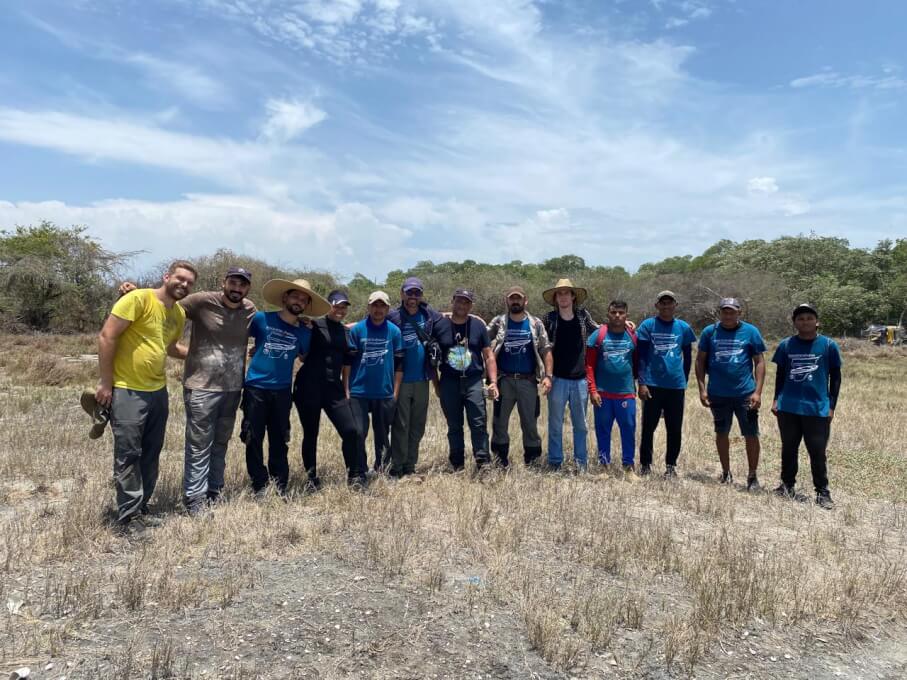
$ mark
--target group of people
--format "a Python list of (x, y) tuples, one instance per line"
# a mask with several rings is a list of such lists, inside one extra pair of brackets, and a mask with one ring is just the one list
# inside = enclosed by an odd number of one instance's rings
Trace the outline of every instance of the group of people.
[[(433, 387), (446, 420), (450, 471), (463, 470), (466, 464), (465, 424), (469, 429), (475, 467), (510, 466), (509, 424), (515, 406), (519, 416), (524, 464), (558, 470), (564, 465), (564, 419), (568, 408), (572, 422), (574, 467), (581, 472), (588, 468), (586, 412), (592, 403), (599, 464), (611, 465), (611, 435), (615, 420), (620, 432), (622, 469), (628, 474), (651, 475), (654, 434), (662, 418), (666, 429), (665, 478), (675, 477), (681, 442), (686, 389), (693, 362), (692, 345), (698, 340), (690, 325), (675, 316), (678, 298), (668, 289), (655, 296), (655, 315), (635, 326), (628, 318), (628, 304), (611, 300), (605, 321), (598, 326), (584, 305), (588, 292), (563, 278), (541, 296), (551, 309), (540, 318), (529, 313), (526, 291), (517, 285), (504, 292), (504, 311), (487, 323), (472, 313), (475, 295), (468, 287), (454, 290), (447, 314), (428, 305), (420, 279), (405, 279), (398, 304), (381, 290), (368, 295), (366, 317), (352, 325), (345, 322), (351, 304), (346, 292), (336, 289), (323, 298), (304, 280), (273, 279), (264, 285), (263, 298), (277, 311), (259, 312), (248, 297), (253, 275), (241, 266), (227, 270), (220, 291), (191, 293), (198, 273), (189, 261), (172, 262), (159, 288), (139, 289), (126, 283), (99, 335), (100, 380), (86, 407), (96, 420), (92, 436), (98, 436), (108, 418), (113, 432), (118, 524), (131, 534), (155, 522), (147, 507), (155, 486), (168, 413), (165, 367), (167, 355), (184, 360), (183, 391), (186, 418), (183, 493), (188, 514), (197, 515), (222, 496), (227, 449), (238, 410), (243, 411), (240, 431), (252, 490), (259, 494), (271, 486), (284, 495), (289, 482), (288, 444), (293, 403), (302, 428), (302, 458), (309, 490), (321, 487), (317, 464), (320, 418), (323, 410), (338, 434), (350, 486), (364, 487), (374, 472), (401, 479), (415, 472), (428, 415), (430, 391)], [(833, 508), (827, 480), (826, 447), (841, 382), (841, 357), (836, 342), (818, 333), (818, 310), (802, 303), (791, 314), (796, 334), (782, 341), (772, 359), (778, 366), (772, 406), (782, 439), (780, 496), (796, 498), (799, 443), (806, 442), (818, 505)], [(701, 331), (694, 370), (702, 404), (712, 410), (722, 483), (732, 484), (729, 434), (735, 417), (745, 441), (748, 466), (747, 490), (758, 491), (759, 417), (765, 374), (765, 344), (757, 328), (741, 319), (740, 301), (729, 297), (720, 301), (718, 321)], [(548, 401), (547, 460), (538, 427), (541, 396)], [(642, 402), (639, 468), (635, 461), (637, 398)], [(371, 428), (374, 460), (369, 470), (366, 443)], [(188, 345), (182, 342), (185, 320), (192, 321)], [(494, 404), (490, 438), (486, 404)]]

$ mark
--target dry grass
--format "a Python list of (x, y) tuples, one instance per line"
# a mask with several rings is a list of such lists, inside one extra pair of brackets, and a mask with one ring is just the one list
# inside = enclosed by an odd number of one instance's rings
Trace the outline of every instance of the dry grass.
[[(366, 494), (346, 489), (337, 440), (326, 425), (323, 436), (323, 492), (304, 497), (299, 486), (299, 430), (293, 422), (294, 498), (254, 501), (248, 496), (242, 452), (234, 439), (227, 472), (228, 501), (204, 519), (190, 519), (179, 512), (183, 413), (176, 382), (156, 502), (166, 522), (142, 543), (130, 543), (112, 534), (108, 523), (112, 497), (109, 436), (91, 443), (76, 399), (81, 385), (32, 387), (32, 378), (16, 373), (31, 348), (9, 345), (0, 364), (0, 387), (5, 395), (0, 422), (0, 603), (13, 603), (0, 610), (0, 671), (26, 664), (73, 677), (408, 677), (525, 676), (654, 677), (831, 677), (831, 654), (847, 649), (849, 661), (834, 657), (843, 675), (899, 676), (907, 605), (907, 498), (907, 421), (900, 410), (907, 401), (907, 365), (897, 353), (846, 355), (844, 391), (830, 445), (831, 484), (838, 506), (834, 513), (719, 486), (709, 416), (690, 391), (680, 481), (641, 480), (595, 466), (589, 475), (535, 473), (522, 468), (473, 476), (442, 474), (447, 440), (438, 409), (433, 407), (420, 465), (424, 483), (375, 482)], [(764, 417), (762, 481), (769, 486), (777, 477), (779, 442), (771, 419)], [(733, 440), (734, 471), (745, 478), (742, 441)]]

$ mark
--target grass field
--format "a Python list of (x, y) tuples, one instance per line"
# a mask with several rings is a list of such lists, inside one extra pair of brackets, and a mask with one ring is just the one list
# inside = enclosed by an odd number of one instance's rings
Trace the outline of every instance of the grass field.
[[(423, 481), (396, 483), (379, 478), (362, 494), (346, 489), (338, 439), (324, 426), (320, 454), (324, 491), (302, 496), (298, 421), (293, 420), (291, 500), (250, 498), (240, 442), (231, 442), (227, 474), (228, 501), (203, 518), (187, 518), (180, 509), (183, 421), (177, 365), (172, 366), (171, 413), (155, 504), (165, 520), (145, 541), (131, 542), (112, 533), (111, 437), (90, 442), (77, 394), (95, 381), (95, 365), (79, 356), (94, 352), (93, 338), (3, 338), (0, 372), (0, 672), (28, 666), (34, 678), (424, 678), (626, 677), (769, 678), (901, 678), (907, 676), (907, 352), (845, 346), (844, 384), (829, 451), (834, 511), (719, 486), (709, 415), (689, 389), (679, 481), (640, 480), (593, 464), (588, 475), (540, 473), (522, 469), (516, 413), (512, 425), (514, 468), (507, 473), (447, 475), (444, 420), (434, 402), (419, 466)], [(772, 417), (763, 413), (762, 483), (769, 488), (778, 481), (779, 443)], [(731, 438), (735, 477), (746, 479), (742, 439)], [(799, 482), (809, 491), (808, 464), (804, 454)]]

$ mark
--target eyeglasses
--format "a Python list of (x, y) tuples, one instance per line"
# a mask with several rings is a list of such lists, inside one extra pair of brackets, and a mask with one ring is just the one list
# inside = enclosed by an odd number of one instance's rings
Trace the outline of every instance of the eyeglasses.
[(422, 291), (417, 289), (412, 289), (404, 291), (404, 295), (407, 297), (419, 298), (422, 297)]

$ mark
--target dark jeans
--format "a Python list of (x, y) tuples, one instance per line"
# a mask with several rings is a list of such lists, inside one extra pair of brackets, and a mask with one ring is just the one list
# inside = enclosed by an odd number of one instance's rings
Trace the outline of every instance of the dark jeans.
[(478, 467), (489, 461), (486, 406), (482, 386), (482, 376), (452, 377), (444, 375), (440, 380), (440, 398), (442, 409), (448, 424), (449, 460), (454, 469), (462, 469), (465, 463), (464, 412), (469, 426), (474, 457)]
[(640, 463), (645, 466), (651, 465), (653, 456), (653, 446), (654, 434), (663, 413), (666, 428), (667, 442), (665, 461), (665, 465), (676, 465), (681, 449), (683, 416), (684, 414), (685, 390), (655, 387), (649, 386), (651, 397), (643, 401), (642, 428), (640, 447)]
[(804, 442), (809, 456), (814, 486), (817, 491), (827, 490), (828, 486), (826, 449), (830, 434), (830, 421), (828, 417), (808, 416), (779, 411), (777, 415), (782, 445), (781, 479), (786, 486), (791, 487), (795, 485), (798, 468), (799, 443)]
[(349, 480), (364, 478), (367, 469), (364, 448), (361, 444), (362, 435), (351, 407), (341, 388), (328, 387), (320, 394), (302, 393), (298, 391), (294, 394), (297, 410), (303, 431), (302, 452), (303, 464), (310, 479), (317, 478), (317, 445), (320, 426), (321, 411), (324, 411), (342, 439), (342, 452)]
[(395, 402), (393, 398), (379, 399), (368, 399), (356, 397), (352, 397), (350, 401), (351, 408), (360, 430), (361, 457), (367, 462), (366, 440), (369, 432), (369, 415), (371, 414), (374, 447), (375, 451), (374, 470), (379, 472), (390, 463), (389, 437), (391, 425), (393, 424), (395, 408)]
[[(290, 389), (271, 390), (245, 386), (242, 401), (243, 418), (240, 437), (246, 446), (246, 466), (255, 491), (263, 489), (272, 479), (280, 491), (285, 490), (289, 481), (288, 446), (290, 432), (289, 417), (292, 402)], [(263, 442), (266, 433), (268, 437), (268, 463), (266, 467), (263, 461)]]
[(151, 392), (134, 390), (118, 387), (113, 389), (110, 421), (114, 442), (114, 472), (119, 522), (126, 522), (145, 508), (155, 488), (158, 476), (160, 454), (162, 450), (169, 411), (168, 394), (166, 388)]

